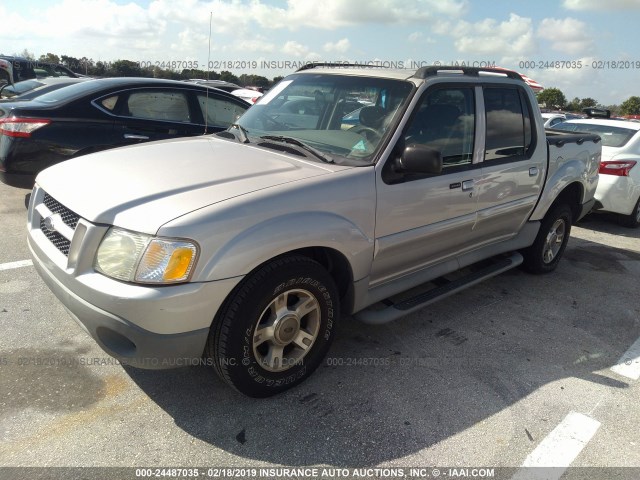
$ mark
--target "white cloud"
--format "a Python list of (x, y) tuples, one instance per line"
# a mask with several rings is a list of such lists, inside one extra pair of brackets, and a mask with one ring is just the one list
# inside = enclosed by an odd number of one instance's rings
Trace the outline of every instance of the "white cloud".
[(546, 18), (540, 22), (537, 33), (540, 38), (550, 41), (553, 49), (561, 52), (575, 55), (588, 53), (594, 49), (594, 42), (588, 32), (588, 28), (586, 24), (578, 20), (571, 18), (560, 19)]
[(599, 10), (603, 11), (620, 10), (636, 10), (640, 9), (640, 2), (637, 0), (609, 0), (605, 1), (601, 0), (564, 0), (563, 3), (564, 8), (571, 10), (577, 10), (581, 11), (586, 10)]
[(412, 43), (416, 43), (422, 40), (424, 37), (423, 33), (419, 32), (412, 32), (408, 37), (408, 41)]
[(25, 18), (5, 11), (0, 6), (0, 13), (4, 21), (12, 21), (12, 35), (19, 32), (29, 36), (35, 36), (43, 38), (68, 38), (74, 35), (88, 37), (139, 38), (140, 36), (151, 37), (164, 33), (167, 24), (165, 20), (153, 18), (149, 11), (132, 2), (124, 5), (108, 0), (62, 0), (62, 1)]
[(433, 44), (437, 42), (432, 38), (430, 37), (425, 37), (425, 35), (421, 32), (413, 32), (407, 37), (407, 41), (410, 43), (417, 44)]
[(295, 41), (287, 41), (281, 49), (282, 53), (293, 56), (298, 57), (303, 57), (309, 53), (309, 48)]
[[(544, 69), (524, 71), (523, 73), (539, 82), (546, 88), (556, 87), (560, 89), (568, 100), (578, 97), (582, 98), (591, 97), (606, 104), (608, 100), (598, 97), (597, 92), (606, 91), (611, 88), (610, 80), (598, 70), (594, 70), (590, 68), (575, 69), (563, 68), (556, 69)], [(595, 59), (592, 57), (583, 57), (575, 60), (581, 61), (583, 65), (591, 65)]]
[(334, 43), (330, 42), (325, 43), (323, 47), (324, 51), (329, 52), (345, 53), (349, 50), (351, 46), (350, 42), (347, 37), (342, 39)]
[(263, 38), (253, 38), (249, 39), (244, 39), (238, 40), (233, 42), (232, 48), (241, 51), (249, 53), (257, 52), (264, 53), (271, 53), (275, 51), (276, 47), (274, 44)]
[[(206, 52), (208, 49), (209, 38), (207, 34), (197, 31), (191, 28), (186, 28), (178, 34), (178, 41), (171, 44), (171, 50), (172, 52), (198, 51)], [(217, 46), (213, 41), (211, 46), (213, 51), (217, 50)]]
[(258, 0), (254, 0), (250, 6), (249, 16), (254, 19), (264, 28), (287, 28), (294, 30), (303, 27), (308, 27), (320, 29), (333, 29), (341, 27), (373, 23), (386, 24), (398, 24), (421, 23), (433, 21), (440, 15), (458, 17), (467, 11), (468, 5), (467, 0), (419, 0), (409, 3), (398, 0), (351, 0), (347, 2), (343, 0), (326, 0), (322, 2), (311, 2), (307, 0), (288, 0), (286, 8), (276, 7), (264, 4)]
[(511, 56), (524, 56), (534, 53), (537, 48), (531, 19), (519, 16), (512, 13), (508, 20), (501, 22), (491, 19), (486, 19), (476, 23), (458, 22), (453, 28), (446, 30), (455, 39), (454, 44), (458, 52), (468, 54)]

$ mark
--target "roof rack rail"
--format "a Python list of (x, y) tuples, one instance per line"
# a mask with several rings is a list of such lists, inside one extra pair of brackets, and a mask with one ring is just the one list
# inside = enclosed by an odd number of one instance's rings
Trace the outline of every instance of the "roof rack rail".
[(334, 63), (326, 62), (310, 62), (297, 69), (296, 72), (312, 69), (318, 67), (350, 68), (386, 68), (381, 65), (374, 65), (364, 64), (350, 63), (332, 62)]
[(463, 67), (454, 66), (429, 66), (418, 69), (413, 76), (417, 78), (424, 79), (432, 76), (436, 76), (440, 71), (454, 71), (461, 72), (465, 75), (478, 76), (480, 72), (495, 73), (506, 75), (508, 78), (525, 81), (520, 74), (514, 71), (505, 69), (497, 68), (468, 67), (462, 66)]

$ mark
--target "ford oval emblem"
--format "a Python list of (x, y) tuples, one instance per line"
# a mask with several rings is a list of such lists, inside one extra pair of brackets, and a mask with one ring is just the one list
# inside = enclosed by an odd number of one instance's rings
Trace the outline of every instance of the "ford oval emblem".
[(47, 231), (54, 232), (52, 231), (57, 231), (55, 225), (55, 215), (47, 216), (44, 220), (44, 227), (45, 227)]

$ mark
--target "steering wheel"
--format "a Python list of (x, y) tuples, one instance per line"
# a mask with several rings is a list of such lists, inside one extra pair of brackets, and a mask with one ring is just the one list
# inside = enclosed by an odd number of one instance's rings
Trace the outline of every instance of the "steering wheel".
[(292, 125), (289, 125), (285, 123), (280, 122), (271, 117), (265, 113), (261, 113), (258, 118), (262, 121), (265, 131), (268, 123), (275, 127), (274, 130), (289, 130)]
[(376, 130), (374, 128), (363, 125), (357, 125), (349, 129), (349, 131), (353, 131), (355, 133), (363, 135), (369, 142), (374, 143), (378, 142), (383, 136)]

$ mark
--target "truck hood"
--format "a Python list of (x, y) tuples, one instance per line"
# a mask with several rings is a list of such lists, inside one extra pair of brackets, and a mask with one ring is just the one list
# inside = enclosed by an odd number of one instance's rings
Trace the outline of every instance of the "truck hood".
[(72, 159), (46, 169), (37, 176), (36, 183), (55, 199), (90, 222), (113, 225), (153, 235), (165, 223), (190, 212), (228, 199), (271, 187), (333, 172), (346, 168), (293, 157), (262, 148), (212, 137), (199, 137), (156, 142), (110, 150)]

